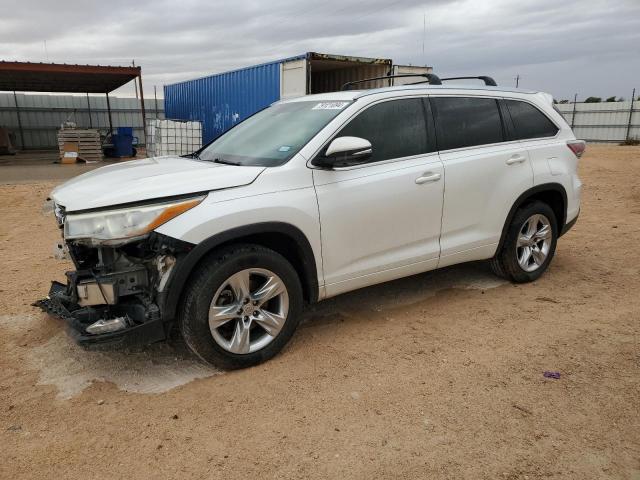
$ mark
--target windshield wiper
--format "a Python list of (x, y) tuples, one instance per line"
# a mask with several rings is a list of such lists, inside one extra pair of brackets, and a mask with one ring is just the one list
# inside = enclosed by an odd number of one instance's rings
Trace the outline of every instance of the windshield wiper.
[(215, 158), (213, 161), (213, 162), (223, 164), (236, 166), (240, 166), (242, 165), (238, 162), (234, 162), (232, 161), (219, 158)]
[(199, 155), (197, 152), (193, 152), (193, 153), (182, 155), (180, 156), (183, 158), (189, 158), (196, 159), (200, 159)]

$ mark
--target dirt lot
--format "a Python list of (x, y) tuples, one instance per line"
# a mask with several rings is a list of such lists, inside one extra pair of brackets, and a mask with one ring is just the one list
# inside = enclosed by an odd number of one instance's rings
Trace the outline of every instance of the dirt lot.
[[(51, 246), (59, 237), (53, 218), (41, 215), (41, 205), (52, 184), (0, 186), (0, 419), (0, 478), (182, 478), (378, 478), (525, 479), (529, 478), (640, 479), (640, 172), (640, 148), (591, 146), (580, 165), (585, 187), (582, 216), (574, 229), (561, 240), (550, 271), (534, 284), (515, 286), (496, 280), (480, 265), (455, 267), (355, 292), (313, 307), (290, 345), (275, 360), (251, 369), (229, 373), (218, 372), (195, 361), (178, 341), (128, 353), (99, 354), (81, 351), (66, 339), (61, 323), (36, 311), (29, 303), (46, 294), (49, 279), (62, 278), (66, 263), (53, 259)], [(560, 371), (560, 380), (543, 378), (544, 370)]]

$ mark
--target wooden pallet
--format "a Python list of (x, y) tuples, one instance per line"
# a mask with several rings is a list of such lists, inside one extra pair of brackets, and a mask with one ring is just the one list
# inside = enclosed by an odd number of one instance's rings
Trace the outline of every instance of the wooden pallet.
[(78, 145), (78, 157), (83, 160), (92, 162), (103, 160), (103, 153), (99, 131), (92, 129), (60, 129), (58, 132), (58, 142), (60, 154), (62, 156), (64, 142), (76, 142)]

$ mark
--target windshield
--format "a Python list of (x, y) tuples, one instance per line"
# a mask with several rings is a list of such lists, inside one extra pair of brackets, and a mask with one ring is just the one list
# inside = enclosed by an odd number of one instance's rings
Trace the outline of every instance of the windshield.
[(303, 101), (272, 105), (245, 120), (215, 140), (199, 153), (199, 159), (239, 165), (265, 166), (269, 167), (281, 165), (291, 158), (315, 135), (350, 103), (346, 101)]

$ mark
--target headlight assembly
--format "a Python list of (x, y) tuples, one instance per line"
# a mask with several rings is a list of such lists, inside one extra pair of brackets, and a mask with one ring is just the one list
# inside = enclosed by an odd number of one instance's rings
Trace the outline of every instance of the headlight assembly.
[(67, 213), (64, 225), (64, 236), (66, 240), (77, 240), (86, 239), (94, 243), (116, 244), (128, 242), (144, 236), (156, 228), (199, 204), (206, 196), (200, 196), (176, 201), (110, 210), (77, 214)]

